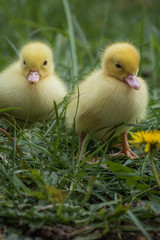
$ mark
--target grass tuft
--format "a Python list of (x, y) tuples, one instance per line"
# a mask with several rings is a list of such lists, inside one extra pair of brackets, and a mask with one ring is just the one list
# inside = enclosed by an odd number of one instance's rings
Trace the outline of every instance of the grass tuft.
[[(11, 117), (6, 120), (0, 118), (0, 127), (8, 131), (13, 140), (2, 132), (0, 132), (0, 239), (40, 239), (72, 239), (76, 240), (89, 239), (149, 239), (159, 239), (160, 192), (153, 174), (149, 158), (144, 153), (142, 148), (134, 149), (135, 153), (140, 156), (139, 160), (132, 160), (122, 156), (114, 158), (108, 154), (115, 150), (113, 146), (121, 141), (120, 137), (109, 139), (106, 143), (101, 143), (92, 138), (92, 133), (88, 133), (82, 148), (82, 152), (78, 159), (73, 158), (79, 150), (79, 137), (75, 134), (74, 127), (70, 131), (66, 129), (64, 116), (68, 101), (68, 95), (61, 106), (54, 105), (54, 120), (36, 122), (27, 128), (21, 128)], [(28, 41), (38, 39), (48, 43), (53, 47), (55, 67), (57, 72), (71, 91), (88, 73), (99, 66), (101, 52), (105, 45), (111, 42), (127, 40), (140, 47), (141, 59), (140, 74), (146, 81), (150, 90), (150, 99), (146, 118), (142, 123), (133, 125), (133, 131), (160, 129), (160, 100), (159, 79), (160, 59), (159, 1), (135, 1), (130, 2), (126, 0), (104, 1), (53, 0), (35, 2), (31, 0), (23, 1), (9, 1), (1, 0), (0, 14), (1, 40), (0, 48), (1, 52), (1, 70), (13, 62), (21, 46)], [(159, 150), (154, 155), (155, 166), (158, 174), (160, 176), (159, 161)], [(87, 162), (93, 156), (97, 158), (102, 157), (100, 161), (95, 161), (93, 165)], [(11, 109), (0, 109), (0, 113), (8, 114)], [(87, 151), (89, 156), (84, 155)]]

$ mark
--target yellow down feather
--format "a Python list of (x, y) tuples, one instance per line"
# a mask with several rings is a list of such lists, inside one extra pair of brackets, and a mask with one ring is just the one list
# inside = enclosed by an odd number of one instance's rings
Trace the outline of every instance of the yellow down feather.
[[(140, 89), (137, 90), (128, 85), (124, 80), (128, 74), (137, 75), (139, 64), (139, 54), (137, 49), (132, 44), (120, 42), (121, 43), (116, 43), (106, 48), (102, 57), (102, 67), (98, 70), (96, 70), (84, 79), (74, 91), (73, 95), (71, 97), (66, 113), (66, 124), (68, 128), (71, 128), (75, 119), (75, 129), (78, 134), (85, 132), (103, 128), (104, 128), (93, 135), (98, 139), (107, 139), (113, 131), (107, 132), (111, 128), (125, 122), (133, 124), (145, 117), (145, 115), (148, 99), (147, 85), (143, 79), (139, 77), (136, 77), (140, 85)], [(119, 134), (130, 128), (126, 125), (119, 133)]]
[[(53, 110), (54, 106), (53, 102), (55, 101), (57, 104), (61, 102), (66, 94), (66, 89), (64, 85), (60, 79), (54, 71), (53, 59), (52, 52), (49, 46), (43, 43), (39, 42), (30, 42), (21, 49), (19, 60), (12, 64), (5, 70), (0, 74), (0, 109), (5, 108), (14, 107), (18, 107), (23, 110), (13, 110), (8, 113), (18, 119), (23, 120), (29, 119), (27, 120), (31, 121), (40, 120), (48, 118), (49, 113)], [(37, 83), (30, 83), (27, 78), (31, 71), (38, 71), (40, 78)]]

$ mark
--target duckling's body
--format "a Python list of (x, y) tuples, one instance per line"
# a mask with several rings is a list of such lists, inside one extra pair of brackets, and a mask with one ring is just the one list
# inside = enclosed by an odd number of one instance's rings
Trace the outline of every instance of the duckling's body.
[[(46, 119), (49, 117), (49, 113), (54, 109), (54, 100), (57, 104), (62, 101), (66, 93), (66, 89), (64, 85), (56, 74), (53, 69), (52, 53), (49, 47), (45, 44), (38, 42), (30, 43), (23, 48), (20, 55), (20, 60), (19, 60), (10, 66), (0, 74), (0, 108), (4, 108), (15, 107), (21, 108), (21, 110), (16, 109), (9, 112), (8, 113), (13, 116), (17, 119), (22, 120), (28, 120), (32, 122), (38, 120)], [(47, 64), (44, 64), (46, 60)]]
[[(106, 134), (108, 130), (114, 127), (123, 123), (135, 123), (140, 120), (144, 118), (146, 108), (147, 92), (146, 85), (144, 81), (140, 78), (137, 78), (141, 86), (140, 90), (136, 91), (125, 83), (121, 81), (118, 81), (112, 77), (106, 77), (102, 70), (94, 72), (83, 82), (79, 86), (79, 103), (78, 110), (76, 116), (76, 123), (75, 128), (77, 133), (79, 134), (83, 131), (90, 131), (106, 127), (106, 128), (94, 134), (97, 139), (106, 139), (111, 135), (111, 131), (107, 134)], [(75, 114), (78, 103), (78, 93), (77, 89), (72, 98), (67, 111), (67, 126), (71, 129), (73, 122), (73, 118)], [(129, 127), (126, 127), (120, 130), (122, 132)], [(125, 98), (121, 96), (125, 96)]]
[[(148, 98), (147, 86), (143, 79), (135, 76), (138, 69), (138, 63), (133, 68), (129, 66), (132, 71), (130, 72), (125, 68), (126, 74), (122, 71), (125, 67), (126, 61), (123, 65), (123, 69), (118, 69), (118, 72), (115, 66), (115, 75), (114, 72), (114, 64), (118, 64), (118, 68), (123, 64), (121, 58), (124, 57), (123, 48), (125, 49), (130, 48), (130, 44), (126, 44), (117, 43), (115, 47), (120, 44), (122, 53), (119, 55), (120, 60), (115, 58), (118, 53), (119, 45), (117, 51), (114, 51), (113, 57), (111, 52), (108, 57), (107, 53), (105, 51), (106, 57), (104, 55), (102, 69), (97, 70), (92, 73), (79, 85), (78, 89), (75, 90), (67, 109), (66, 116), (66, 123), (69, 128), (71, 128), (75, 117), (75, 130), (80, 136), (83, 132), (83, 137), (89, 131), (94, 131), (94, 137), (98, 139), (108, 139), (111, 134), (116, 130), (115, 127), (123, 123), (129, 123), (134, 124), (138, 121), (144, 118), (146, 110)], [(128, 126), (118, 128), (117, 135), (121, 133), (126, 136), (126, 132), (130, 127)], [(128, 156), (132, 158), (137, 157), (129, 153)], [(105, 62), (107, 57), (109, 59), (107, 65)], [(132, 59), (129, 58), (128, 62), (131, 63)], [(135, 57), (139, 54), (135, 51)], [(111, 66), (110, 62), (113, 59), (113, 63)], [(129, 84), (125, 82), (129, 80)], [(132, 75), (133, 77), (133, 83), (132, 80)]]

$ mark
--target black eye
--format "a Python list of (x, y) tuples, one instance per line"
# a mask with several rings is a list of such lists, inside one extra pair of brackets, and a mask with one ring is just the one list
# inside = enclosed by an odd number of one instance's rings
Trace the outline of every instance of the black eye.
[(23, 62), (24, 65), (26, 65), (25, 59)]
[(115, 62), (115, 66), (118, 68), (122, 68), (122, 66), (120, 64), (116, 63)]
[(44, 61), (43, 65), (47, 65), (47, 61), (48, 60)]

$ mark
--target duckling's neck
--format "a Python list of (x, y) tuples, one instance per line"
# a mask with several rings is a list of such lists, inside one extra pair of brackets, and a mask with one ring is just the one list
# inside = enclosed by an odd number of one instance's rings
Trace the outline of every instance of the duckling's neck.
[(120, 77), (116, 76), (115, 76), (108, 71), (107, 70), (103, 70), (103, 74), (107, 77), (110, 77), (120, 81), (123, 82), (123, 81)]

